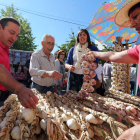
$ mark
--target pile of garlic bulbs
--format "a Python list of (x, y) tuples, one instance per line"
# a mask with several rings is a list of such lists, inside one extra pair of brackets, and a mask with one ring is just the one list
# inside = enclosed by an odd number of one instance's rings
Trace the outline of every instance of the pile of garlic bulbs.
[(130, 77), (130, 71), (129, 73), (130, 69), (130, 64), (121, 63), (117, 63), (111, 62), (112, 66), (112, 70), (111, 74), (112, 78), (111, 76), (112, 81), (111, 84), (111, 88), (109, 89), (112, 94), (112, 92), (114, 93), (118, 93), (119, 91), (122, 92), (126, 93), (130, 93), (130, 82), (129, 84), (130, 80), (129, 81)]
[[(93, 97), (87, 97), (83, 100), (77, 100), (66, 94), (62, 96), (55, 94), (50, 93), (52, 92), (47, 92), (47, 94), (40, 94), (36, 89), (32, 89), (39, 99), (39, 102), (36, 109), (27, 109), (22, 106), (18, 100), (17, 96), (13, 94), (8, 97), (4, 104), (0, 109), (0, 139), (3, 140), (44, 140), (48, 139), (51, 140), (94, 140), (95, 138), (102, 139), (106, 139), (108, 138), (114, 140), (126, 130), (130, 125), (133, 126), (133, 123), (129, 122), (127, 125), (127, 120), (121, 118), (124, 121), (120, 121), (120, 116), (117, 112), (110, 111), (108, 107), (107, 109), (108, 103), (104, 104), (105, 101), (98, 99), (102, 98), (95, 94)], [(118, 115), (119, 119), (117, 121), (116, 118)], [(110, 114), (113, 112), (114, 114)], [(125, 122), (125, 124), (122, 123)]]
[[(112, 70), (111, 74), (112, 78), (111, 76), (112, 81), (111, 84), (111, 88), (109, 89), (110, 93), (113, 93), (118, 94), (120, 92), (126, 93), (130, 94), (131, 91), (130, 90), (130, 64), (121, 63), (117, 63), (111, 62), (112, 64)], [(114, 42), (115, 46), (114, 45), (113, 50), (116, 52), (120, 52), (129, 48), (128, 45), (128, 40), (124, 40), (126, 41), (126, 46), (124, 47), (126, 47), (125, 49), (121, 42), (122, 41), (122, 37), (117, 37), (116, 40), (117, 38), (117, 43)]]
[[(91, 96), (91, 94), (94, 90), (94, 87), (92, 86), (96, 85), (96, 80), (94, 78), (96, 75), (95, 69), (97, 68), (97, 64), (94, 62), (93, 62), (95, 59), (93, 54), (92, 53), (90, 54), (87, 53), (91, 51), (89, 50), (85, 51), (87, 52), (86, 54), (82, 54), (81, 57), (81, 64), (83, 71), (83, 83), (81, 89), (78, 93), (74, 91), (73, 92), (74, 95), (72, 95), (73, 98), (78, 99), (84, 99), (86, 97)], [(71, 95), (69, 91), (66, 92), (70, 95)]]

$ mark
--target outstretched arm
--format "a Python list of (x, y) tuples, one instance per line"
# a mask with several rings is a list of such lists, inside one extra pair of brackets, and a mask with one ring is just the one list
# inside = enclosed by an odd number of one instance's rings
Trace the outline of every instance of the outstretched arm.
[(116, 139), (118, 140), (138, 140), (140, 137), (140, 125), (137, 125), (129, 129), (122, 133), (123, 134)]
[(31, 90), (27, 88), (23, 85), (14, 79), (7, 69), (3, 66), (5, 65), (0, 64), (0, 82), (5, 88), (14, 93), (17, 94), (19, 100), (24, 107), (29, 108), (36, 108), (36, 104), (38, 103), (38, 99), (32, 91), (33, 90)]
[(95, 58), (97, 58), (110, 61), (118, 63), (138, 63), (138, 61), (137, 61), (131, 57), (127, 54), (127, 50), (120, 52), (99, 52), (95, 51), (91, 52), (88, 53), (93, 53)]

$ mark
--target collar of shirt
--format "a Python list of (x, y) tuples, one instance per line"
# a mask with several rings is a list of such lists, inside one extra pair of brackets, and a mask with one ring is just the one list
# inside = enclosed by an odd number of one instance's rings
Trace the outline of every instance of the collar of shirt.
[[(41, 49), (41, 56), (46, 56), (48, 58), (43, 51), (43, 49)], [(53, 54), (51, 52), (49, 57), (52, 58)]]

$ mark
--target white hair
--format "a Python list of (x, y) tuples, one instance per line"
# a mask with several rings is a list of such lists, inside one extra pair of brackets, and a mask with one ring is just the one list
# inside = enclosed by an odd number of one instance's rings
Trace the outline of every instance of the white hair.
[(54, 36), (49, 34), (45, 34), (42, 39), (43, 42), (45, 42), (47, 37), (52, 37), (54, 40), (55, 42), (55, 40)]

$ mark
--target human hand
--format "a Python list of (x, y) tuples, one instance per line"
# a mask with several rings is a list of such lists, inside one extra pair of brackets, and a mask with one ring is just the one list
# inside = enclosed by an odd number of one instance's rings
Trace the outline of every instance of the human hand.
[(123, 134), (116, 139), (118, 140), (138, 140), (140, 137), (140, 125), (137, 125), (129, 129), (122, 133)]
[(89, 52), (85, 54), (89, 55), (93, 54), (94, 56), (94, 51), (89, 51)]
[(57, 81), (61, 79), (62, 79), (62, 77), (63, 75), (57, 71), (53, 70), (55, 71), (49, 71), (45, 72), (47, 73), (49, 78), (52, 78)]
[(75, 67), (72, 65), (69, 66), (69, 71), (71, 71), (71, 72), (75, 70)]
[(23, 86), (24, 87), (19, 88), (19, 91), (18, 89), (16, 93), (21, 104), (23, 106), (26, 108), (30, 108), (31, 109), (36, 108), (36, 104), (38, 104), (38, 100), (39, 100), (35, 94), (34, 95), (33, 91)]

